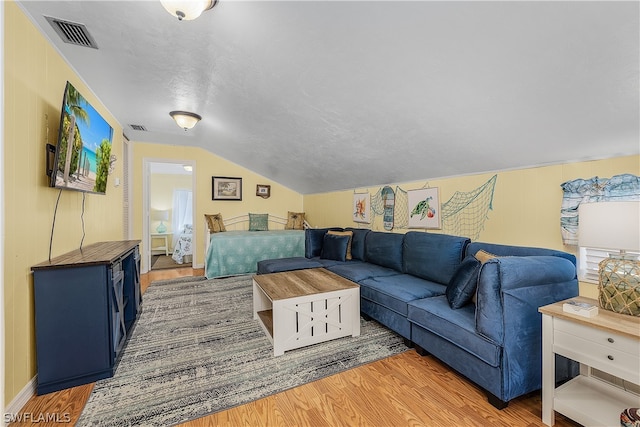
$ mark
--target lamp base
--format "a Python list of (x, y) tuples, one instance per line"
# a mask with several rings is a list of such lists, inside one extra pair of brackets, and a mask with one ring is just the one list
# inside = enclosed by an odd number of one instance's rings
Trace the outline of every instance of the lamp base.
[(162, 221), (161, 222), (156, 229), (157, 232), (160, 233), (165, 233), (167, 231), (167, 227), (164, 225)]
[(626, 257), (616, 257), (612, 256), (604, 260), (599, 263), (599, 283), (598, 287), (599, 295), (599, 305), (604, 309), (627, 315), (640, 316), (640, 263), (637, 259)]

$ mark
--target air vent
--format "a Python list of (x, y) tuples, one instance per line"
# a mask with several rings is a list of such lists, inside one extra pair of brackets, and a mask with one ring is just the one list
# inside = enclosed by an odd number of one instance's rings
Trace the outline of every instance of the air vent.
[(144, 127), (146, 126), (134, 124), (129, 124), (129, 127), (134, 130), (138, 131), (142, 131), (146, 132), (148, 130)]
[(99, 49), (95, 41), (88, 31), (85, 25), (51, 17), (45, 16), (46, 19), (65, 43), (97, 49)]

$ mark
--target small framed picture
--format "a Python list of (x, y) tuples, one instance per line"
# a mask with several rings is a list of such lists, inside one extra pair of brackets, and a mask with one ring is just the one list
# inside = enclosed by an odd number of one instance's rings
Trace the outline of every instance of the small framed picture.
[(226, 177), (212, 177), (212, 200), (235, 200), (239, 201), (242, 200), (242, 178)]
[(408, 224), (409, 228), (441, 229), (441, 217), (439, 197), (439, 192), (437, 187), (408, 191), (408, 199), (409, 219)]
[(258, 184), (256, 188), (256, 196), (258, 196), (266, 199), (270, 197), (270, 185), (262, 185)]
[(352, 217), (354, 222), (363, 223), (370, 223), (370, 193), (354, 193), (353, 196)]

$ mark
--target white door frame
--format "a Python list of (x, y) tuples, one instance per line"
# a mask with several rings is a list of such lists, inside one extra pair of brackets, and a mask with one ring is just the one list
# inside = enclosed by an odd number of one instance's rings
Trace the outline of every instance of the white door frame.
[[(145, 273), (151, 270), (151, 239), (150, 226), (151, 222), (150, 217), (150, 167), (152, 163), (163, 163), (185, 165), (190, 165), (192, 168), (191, 175), (192, 181), (191, 185), (192, 197), (192, 210), (194, 217), (196, 212), (196, 199), (195, 195), (196, 181), (196, 162), (193, 160), (184, 160), (160, 158), (143, 158), (143, 186), (142, 190), (143, 210), (142, 214), (143, 240), (144, 252), (142, 255), (142, 262), (141, 271)], [(197, 237), (195, 231), (195, 223), (192, 244), (192, 267), (195, 266), (197, 254)]]
[[(2, 237), (0, 244), (0, 275), (2, 275), (1, 283), (3, 284), (0, 296), (0, 400), (0, 413), (5, 415), (5, 351), (4, 294), (5, 290), (4, 275), (4, 256), (5, 250), (4, 246), (5, 238), (4, 211), (5, 207), (4, 198), (4, 188), (5, 182), (3, 177), (0, 181), (0, 206), (2, 210), (0, 212), (0, 234)], [(4, 1), (0, 6), (0, 128), (5, 129), (4, 124), (4, 23)], [(4, 177), (4, 132), (0, 132), (0, 176)]]

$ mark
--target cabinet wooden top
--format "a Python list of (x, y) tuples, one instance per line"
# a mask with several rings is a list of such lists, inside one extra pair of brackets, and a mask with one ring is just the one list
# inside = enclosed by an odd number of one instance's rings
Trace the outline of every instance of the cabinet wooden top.
[(125, 254), (140, 244), (140, 240), (128, 240), (126, 241), (118, 241), (100, 242), (89, 245), (81, 249), (75, 250), (36, 265), (31, 267), (32, 272), (39, 269), (47, 269), (78, 266), (108, 264), (112, 263)]
[(616, 313), (599, 307), (599, 312), (596, 316), (589, 318), (563, 311), (563, 303), (572, 300), (583, 302), (599, 306), (597, 300), (579, 296), (568, 300), (561, 301), (539, 308), (539, 312), (543, 314), (565, 319), (607, 331), (626, 335), (638, 339), (640, 338), (640, 317)]

